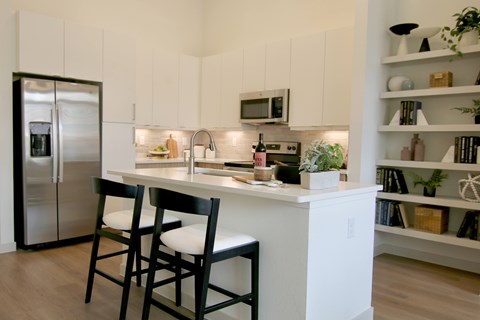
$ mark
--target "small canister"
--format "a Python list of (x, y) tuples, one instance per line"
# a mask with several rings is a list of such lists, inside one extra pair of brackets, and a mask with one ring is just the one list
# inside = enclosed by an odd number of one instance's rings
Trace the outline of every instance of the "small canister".
[(272, 177), (272, 171), (273, 173), (272, 167), (261, 167), (258, 166), (254, 167), (254, 180), (263, 181), (270, 181)]

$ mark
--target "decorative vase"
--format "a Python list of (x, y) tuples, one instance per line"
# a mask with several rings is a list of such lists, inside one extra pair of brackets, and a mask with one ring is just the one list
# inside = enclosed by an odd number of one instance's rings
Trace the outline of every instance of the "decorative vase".
[(313, 172), (300, 172), (300, 180), (301, 188), (305, 189), (309, 189), (313, 190), (330, 188), (337, 187), (340, 181), (340, 172), (336, 170), (329, 170), (331, 171)]
[(420, 140), (419, 136), (420, 135), (415, 133), (411, 140), (410, 150), (411, 152), (411, 160), (414, 160), (415, 151), (415, 147), (419, 140)]
[(419, 141), (415, 144), (414, 161), (424, 161), (425, 150), (425, 146), (422, 140), (420, 138)]
[(474, 30), (473, 30), (463, 33), (461, 38), (459, 41), (458, 45), (459, 47), (463, 47), (473, 45), (478, 44), (479, 35), (478, 31)]
[(436, 192), (436, 188), (430, 188), (424, 187), (423, 195), (427, 197), (435, 197)]
[(407, 147), (409, 146), (404, 146), (402, 150), (401, 151), (401, 160), (408, 161), (412, 160), (411, 159), (411, 152), (409, 148)]
[(393, 76), (388, 80), (387, 87), (389, 91), (398, 91), (402, 90), (402, 86), (405, 81), (410, 80), (409, 78), (405, 76), (401, 76), (397, 75), (398, 76)]

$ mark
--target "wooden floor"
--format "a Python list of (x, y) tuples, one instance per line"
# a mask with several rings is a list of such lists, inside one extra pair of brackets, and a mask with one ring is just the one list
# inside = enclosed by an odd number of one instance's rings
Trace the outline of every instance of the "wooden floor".
[[(96, 277), (93, 292), (92, 301), (88, 304), (84, 303), (85, 286), (91, 243), (84, 243), (65, 247), (32, 251), (19, 251), (0, 255), (0, 320), (57, 320), (66, 319), (84, 320), (118, 319), (121, 292), (120, 287), (100, 277)], [(374, 265), (373, 304), (375, 311), (375, 320), (417, 320), (424, 319), (441, 320), (480, 319), (480, 275), (456, 270), (389, 255), (382, 255), (375, 258)], [(128, 319), (140, 319), (144, 288), (138, 288), (133, 284), (127, 316)], [(150, 319), (172, 320), (172, 318), (153, 306)], [(102, 266), (112, 272), (118, 272), (119, 261)], [(113, 242), (106, 240), (101, 245), (103, 251), (116, 246)]]

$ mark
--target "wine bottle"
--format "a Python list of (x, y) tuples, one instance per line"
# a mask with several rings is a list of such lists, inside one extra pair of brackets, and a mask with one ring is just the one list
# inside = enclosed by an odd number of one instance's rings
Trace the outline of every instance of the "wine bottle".
[(254, 157), (255, 163), (254, 165), (258, 167), (265, 167), (266, 165), (266, 148), (264, 144), (263, 137), (263, 133), (259, 133), (259, 140), (257, 145), (255, 149), (255, 153)]

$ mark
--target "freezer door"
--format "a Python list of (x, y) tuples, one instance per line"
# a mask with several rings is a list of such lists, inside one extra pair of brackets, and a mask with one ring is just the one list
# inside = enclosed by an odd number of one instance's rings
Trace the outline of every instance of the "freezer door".
[(19, 220), (23, 222), (23, 240), (25, 245), (30, 245), (53, 241), (57, 241), (57, 218), (56, 185), (53, 181), (54, 177), (54, 160), (55, 147), (54, 138), (55, 132), (53, 112), (55, 98), (54, 87), (54, 82), (49, 80), (30, 79), (24, 78), (21, 82), (21, 104), (22, 118), (23, 141), (22, 139), (23, 159), (16, 159), (15, 165), (21, 164), (23, 168), (23, 200), (22, 211), (14, 214), (23, 214), (23, 219)]
[(95, 225), (96, 207), (98, 198), (91, 190), (90, 176), (101, 176), (100, 153), (99, 86), (82, 84), (56, 81), (56, 90), (60, 154), (59, 152), (58, 199), (58, 218), (59, 240), (66, 239), (93, 234)]

